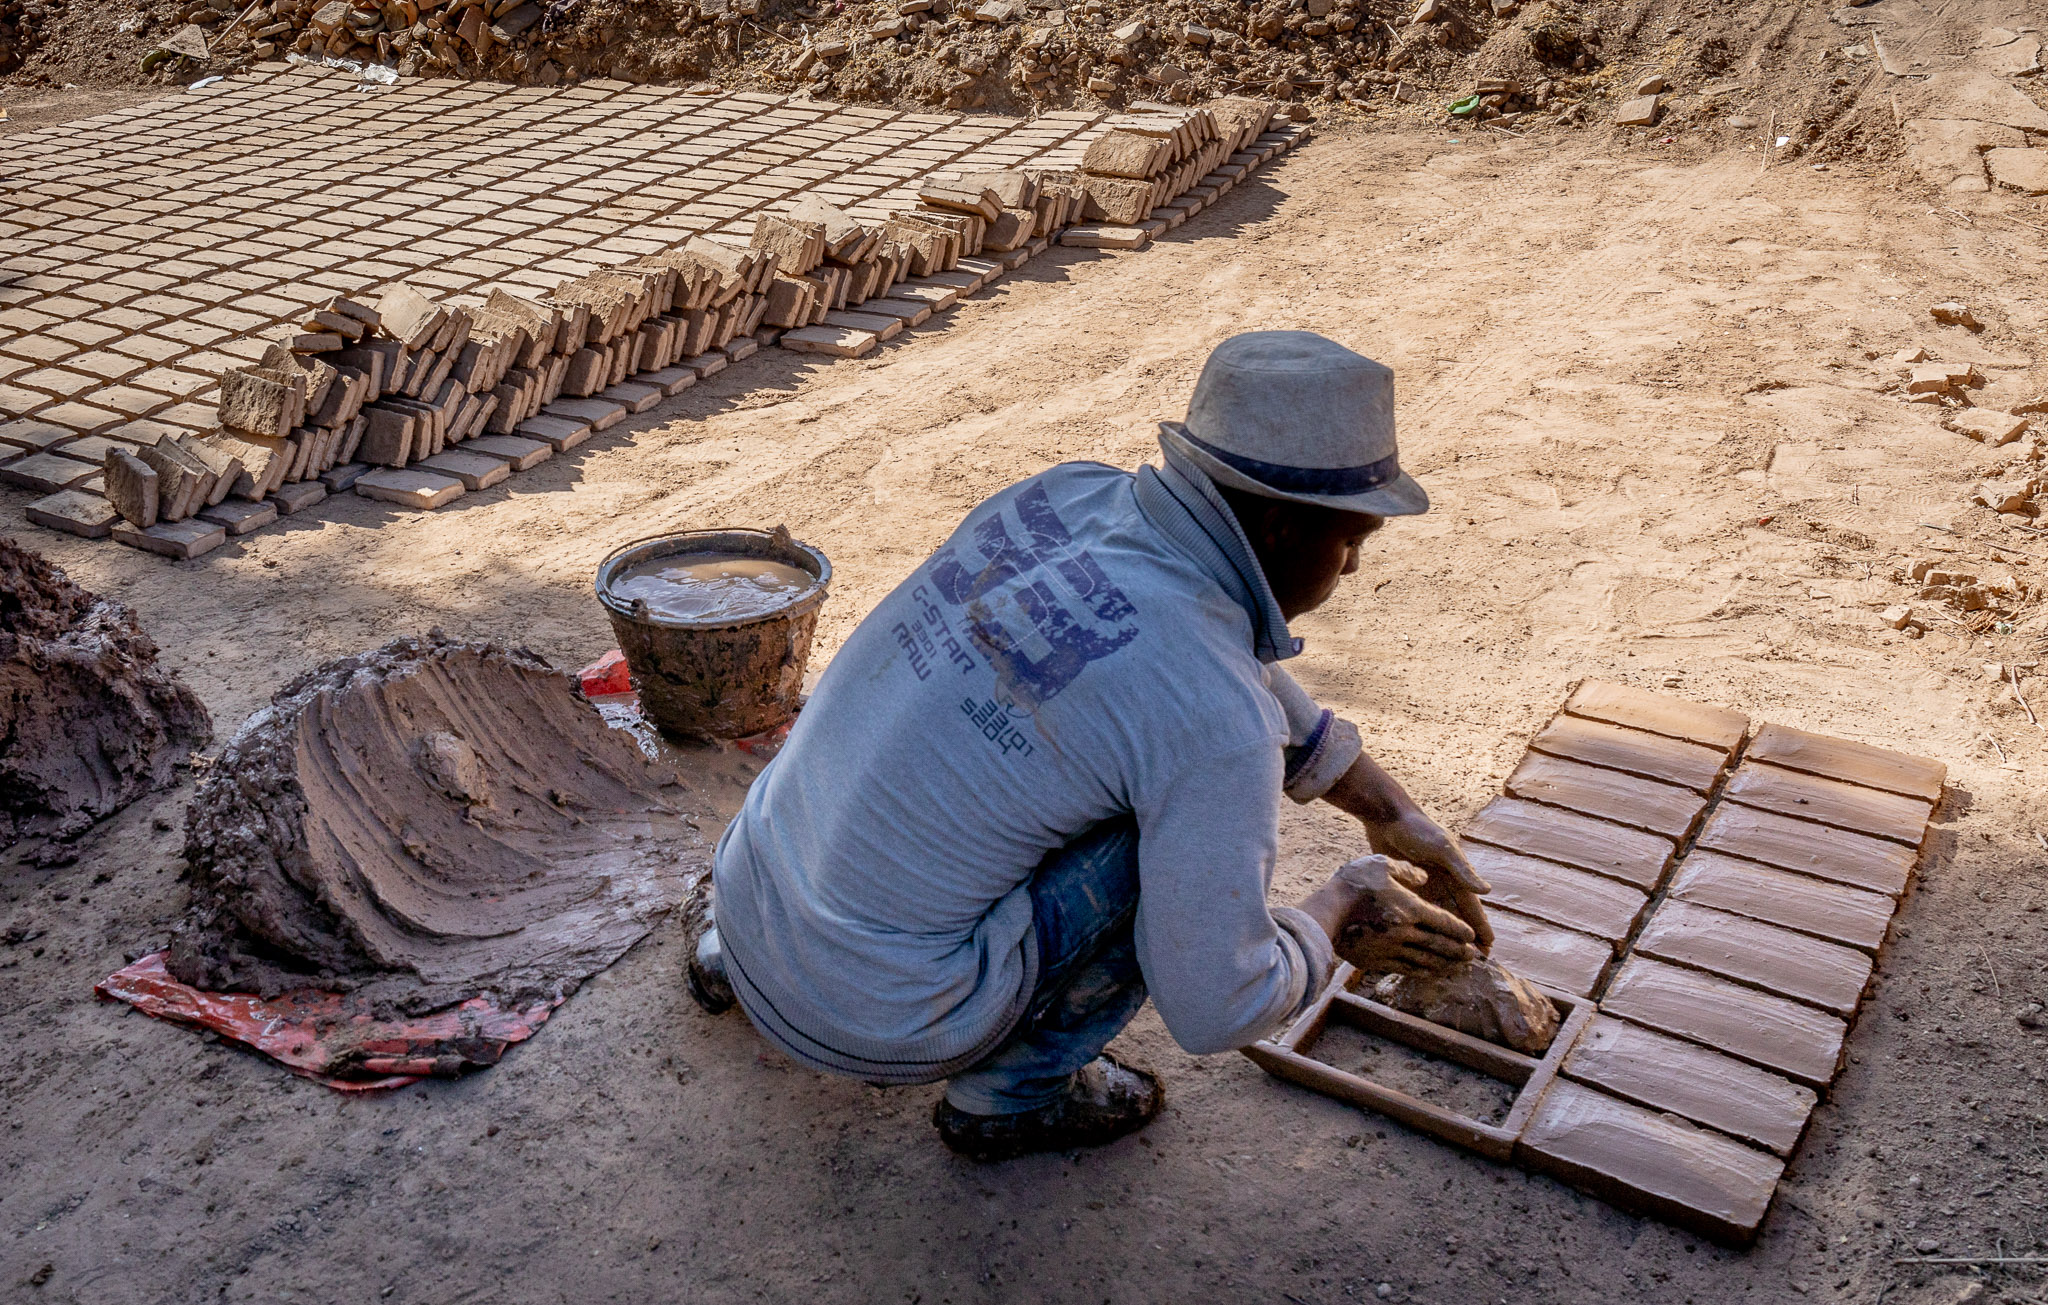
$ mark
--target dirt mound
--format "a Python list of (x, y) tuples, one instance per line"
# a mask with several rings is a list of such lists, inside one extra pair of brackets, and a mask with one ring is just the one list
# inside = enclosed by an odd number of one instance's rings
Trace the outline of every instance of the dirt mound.
[[(169, 785), (177, 765), (212, 736), (211, 718), (197, 697), (156, 663), (157, 649), (125, 606), (96, 596), (70, 581), (61, 570), (10, 540), (0, 540), (0, 842), (39, 836), (66, 841), (149, 790)], [(50, 848), (39, 859), (61, 859), (62, 849)]]
[(606, 727), (569, 678), (529, 652), (450, 642), (432, 634), (331, 663), (289, 684), (243, 726), (208, 773), (188, 810), (186, 851), (194, 908), (173, 942), (168, 965), (175, 978), (199, 988), (275, 994), (309, 986), (355, 992), (379, 1011), (429, 1012), (486, 992), (506, 1002), (563, 996), (632, 947), (708, 865), (708, 849), (682, 805), (685, 790), (673, 769), (650, 761), (627, 732)]

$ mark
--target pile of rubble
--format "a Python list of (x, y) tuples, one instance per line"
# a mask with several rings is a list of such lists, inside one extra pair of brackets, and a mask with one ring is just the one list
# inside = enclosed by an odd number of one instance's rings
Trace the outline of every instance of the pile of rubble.
[(749, 237), (714, 233), (561, 283), (540, 297), (500, 287), (442, 302), (403, 282), (375, 294), (341, 295), (308, 312), (255, 362), (220, 374), (216, 429), (140, 444), (101, 439), (97, 467), (58, 447), (9, 466), (9, 479), (56, 491), (29, 506), (32, 521), (86, 537), (102, 537), (184, 560), (343, 492), (427, 510), (526, 470), (768, 345), (834, 356), (859, 356), (984, 286), (1057, 239), (1066, 246), (1135, 249), (1191, 216), (1257, 166), (1308, 136), (1307, 127), (1273, 128), (1274, 102), (1229, 98), (1189, 111), (1158, 104), (1120, 119), (1088, 147), (1079, 170), (1046, 168), (940, 174), (921, 189), (918, 207), (866, 222), (812, 194), (757, 219)]

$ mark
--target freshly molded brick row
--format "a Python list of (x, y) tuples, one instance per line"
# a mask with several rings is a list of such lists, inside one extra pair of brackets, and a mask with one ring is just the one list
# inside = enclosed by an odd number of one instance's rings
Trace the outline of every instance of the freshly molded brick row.
[(1917, 848), (1923, 840), (1932, 808), (1931, 802), (1746, 761), (1730, 779), (1724, 791), (1726, 800), (1782, 815), (1811, 820), (1852, 832), (1887, 839)]
[(1562, 1074), (1652, 1109), (1672, 1112), (1783, 1156), (1790, 1156), (1818, 1099), (1811, 1090), (1772, 1073), (1693, 1044), (1617, 1019), (1596, 1015), (1563, 1063)]
[(1566, 715), (1554, 719), (1529, 745), (1535, 750), (1566, 759), (1617, 770), (1648, 779), (1680, 785), (1704, 796), (1717, 780), (1728, 758), (1724, 751), (1657, 734)]
[(1695, 846), (1895, 897), (1902, 893), (1917, 858), (1917, 851), (1892, 842), (1856, 835), (1807, 820), (1788, 817), (1724, 801), (1709, 815)]
[(1837, 1071), (1848, 1026), (1840, 1019), (1808, 1006), (1703, 973), (1636, 955), (1625, 961), (1600, 1002), (1600, 1010), (1706, 1046), (1785, 1075), (1818, 1090), (1825, 1089)]
[(1940, 799), (1947, 769), (1942, 763), (1852, 741), (1833, 738), (1774, 724), (1765, 724), (1745, 751), (1745, 758), (1934, 803)]
[(1650, 901), (1644, 892), (1632, 886), (1600, 875), (1475, 843), (1466, 849), (1468, 860), (1493, 889), (1484, 900), (1489, 907), (1502, 906), (1618, 944), (1629, 935)]
[(1504, 787), (1511, 796), (1563, 807), (1678, 840), (1688, 834), (1705, 804), (1703, 797), (1684, 788), (1531, 752), (1509, 777)]
[(1604, 681), (1586, 680), (1564, 707), (1568, 714), (1600, 720), (1711, 746), (1730, 754), (1748, 730), (1748, 718), (1740, 713)]
[(1745, 916), (1875, 954), (1885, 937), (1897, 905), (1891, 897), (1797, 874), (1697, 847), (1681, 861), (1670, 888), (1671, 897)]
[(1659, 885), (1675, 848), (1669, 839), (1585, 816), (1503, 796), (1482, 809), (1461, 833), (1461, 838), (1558, 862), (1615, 878), (1649, 891)]
[(1572, 995), (1590, 997), (1597, 992), (1615, 957), (1609, 942), (1504, 909), (1489, 908), (1487, 914), (1496, 936), (1490, 955), (1516, 974)]
[(1561, 1078), (1545, 1093), (1516, 1147), (1517, 1158), (1617, 1206), (1655, 1216), (1722, 1242), (1743, 1246), (1753, 1240), (1784, 1169), (1783, 1161), (1721, 1135), (1642, 1108)]
[(1659, 906), (1634, 943), (1634, 953), (1693, 967), (1810, 1004), (1845, 1017), (1853, 1015), (1868, 984), (1873, 965), (1870, 955), (1737, 915), (1683, 901), (1668, 900)]

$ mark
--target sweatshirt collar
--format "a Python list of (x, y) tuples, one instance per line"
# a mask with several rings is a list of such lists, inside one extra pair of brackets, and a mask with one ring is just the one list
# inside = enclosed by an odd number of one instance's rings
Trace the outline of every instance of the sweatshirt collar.
[(1141, 467), (1135, 476), (1138, 505), (1150, 523), (1201, 566), (1246, 612), (1254, 630), (1254, 653), (1261, 662), (1274, 663), (1300, 654), (1304, 643), (1289, 633), (1288, 626), (1245, 534), (1210, 478), (1198, 468), (1167, 450), (1164, 468)]

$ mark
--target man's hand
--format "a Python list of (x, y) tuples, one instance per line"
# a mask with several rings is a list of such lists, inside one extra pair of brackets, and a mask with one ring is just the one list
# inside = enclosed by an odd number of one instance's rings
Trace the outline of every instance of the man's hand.
[(1367, 755), (1362, 754), (1323, 798), (1361, 821), (1373, 851), (1410, 863), (1428, 877), (1419, 890), (1424, 898), (1459, 915), (1469, 926), (1481, 951), (1489, 949), (1494, 937), (1480, 898), (1491, 890), (1458, 849), (1455, 839), (1422, 812), (1410, 796)]
[(1340, 868), (1323, 887), (1301, 903), (1301, 909), (1319, 922), (1331, 939), (1335, 954), (1367, 974), (1436, 972), (1476, 957), (1473, 930), (1457, 916), (1424, 900), (1414, 890), (1428, 883), (1426, 874), (1377, 855), (1357, 859)]

